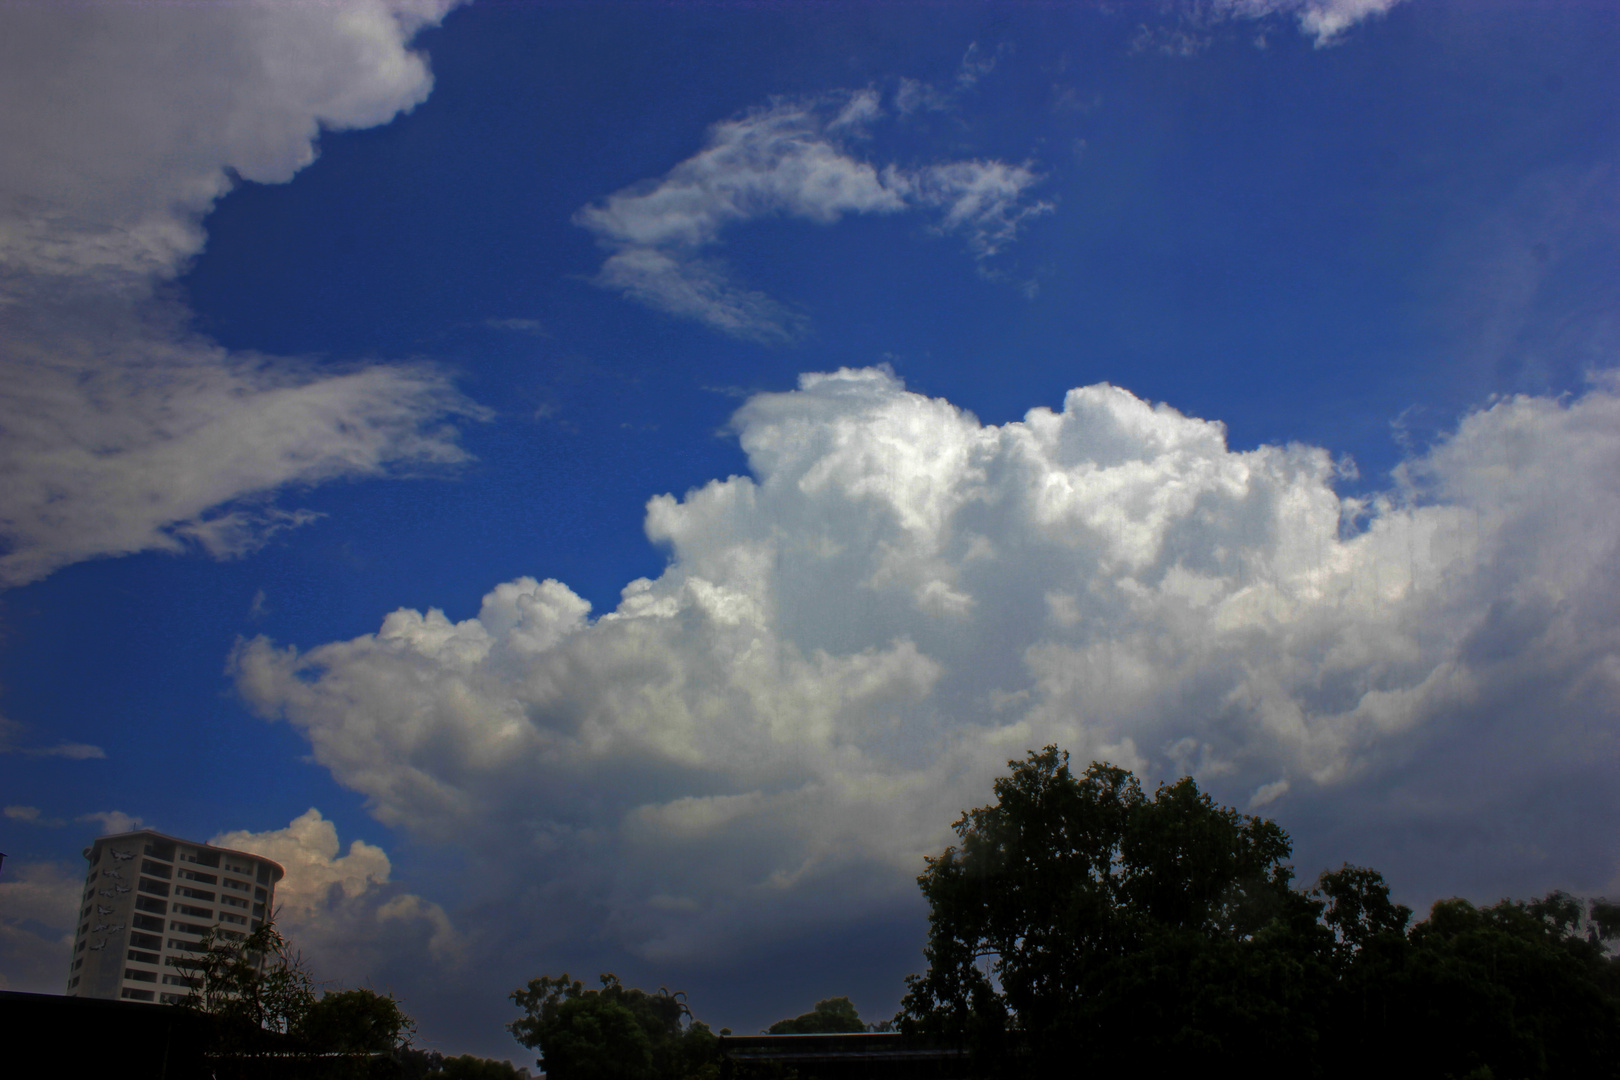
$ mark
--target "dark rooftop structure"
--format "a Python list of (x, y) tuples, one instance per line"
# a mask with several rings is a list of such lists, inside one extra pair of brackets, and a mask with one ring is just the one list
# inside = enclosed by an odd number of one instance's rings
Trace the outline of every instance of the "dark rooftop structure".
[(806, 1080), (962, 1080), (970, 1076), (969, 1058), (965, 1050), (898, 1033), (840, 1033), (836, 1034), (794, 1034), (721, 1037), (722, 1077), (726, 1080), (763, 1080), (787, 1074)]

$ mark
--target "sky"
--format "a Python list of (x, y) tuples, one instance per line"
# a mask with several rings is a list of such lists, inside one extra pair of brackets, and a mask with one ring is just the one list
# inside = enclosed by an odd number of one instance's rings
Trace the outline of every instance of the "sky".
[(283, 862), (282, 925), (324, 984), (392, 991), (419, 1024), (419, 1046), (534, 1062), (505, 1032), (511, 990), (544, 973), (682, 989), (703, 1021), (747, 1033), (843, 994), (870, 1020), (891, 1016), (921, 957), (927, 916), (914, 879), (1010, 761), (1048, 744), (1133, 769), (1147, 788), (1191, 774), (1216, 799), (1284, 826), (1301, 882), (1347, 862), (1381, 869), (1401, 902), (1620, 892), (1620, 14), (1614, 3), (1453, 0), (1167, 0), (1151, 3), (720, 3), (308, 0), (171, 3), (7, 0), (0, 16), (0, 829), (0, 987), (62, 993), (87, 842), (134, 826), (241, 847)]

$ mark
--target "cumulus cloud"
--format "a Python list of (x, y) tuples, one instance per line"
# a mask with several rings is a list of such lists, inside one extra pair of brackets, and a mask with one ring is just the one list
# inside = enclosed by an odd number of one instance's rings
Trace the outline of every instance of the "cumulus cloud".
[[(803, 376), (799, 391), (752, 397), (734, 419), (752, 473), (648, 502), (646, 534), (671, 554), (662, 576), (630, 582), (617, 609), (598, 616), (562, 582), (524, 578), (494, 587), (476, 617), (454, 623), (438, 610), (392, 612), (377, 633), (300, 651), (256, 637), (235, 653), (236, 685), (254, 708), (295, 724), (339, 782), (364, 794), (378, 819), (428, 841), (455, 843), (489, 880), (544, 890), (549, 922), (603, 932), (648, 957), (695, 956), (910, 898), (922, 856), (943, 846), (959, 810), (982, 802), (1004, 761), (1048, 742), (1166, 779), (1192, 772), (1232, 801), (1315, 819), (1319, 836), (1352, 812), (1399, 829), (1429, 887), (1457, 890), (1464, 870), (1503, 886), (1528, 804), (1580, 790), (1602, 807), (1619, 757), (1613, 717), (1620, 714), (1620, 398), (1605, 384), (1572, 401), (1508, 397), (1464, 418), (1451, 437), (1404, 464), (1384, 493), (1352, 500), (1336, 493), (1333, 455), (1310, 445), (1229, 448), (1223, 427), (1103, 384), (1070, 391), (1060, 411), (1037, 407), (1019, 422), (989, 427), (947, 402), (909, 392), (885, 369)], [(1617, 863), (1612, 829), (1586, 829), (1531, 870), (1571, 887)], [(1422, 846), (1425, 824), (1469, 822), (1484, 851)]]
[(73, 928), (83, 882), (83, 871), (57, 863), (39, 862), (9, 864), (0, 883), (0, 990), (61, 994), (66, 985), (73, 938)]
[(209, 843), (267, 857), (281, 864), (287, 873), (276, 889), (278, 926), (301, 951), (318, 977), (358, 983), (373, 975), (386, 980), (394, 964), (423, 960), (452, 965), (462, 957), (462, 940), (443, 909), (390, 883), (391, 862), (384, 850), (356, 838), (343, 855), (335, 825), (312, 808), (281, 829), (263, 832), (231, 831), (214, 836)]
[(440, 21), (453, 0), (361, 0), (279, 3), (233, 4), (47, 4), (10, 7), (0, 50), (0, 135), (8, 150), (0, 167), (0, 353), (6, 376), (0, 398), (0, 462), (9, 479), (0, 500), (0, 586), (27, 583), (80, 558), (195, 546), (216, 555), (238, 554), (311, 516), (271, 506), (268, 497), (282, 488), (451, 462), (463, 456), (442, 419), (474, 412), (431, 367), (403, 366), (331, 371), (261, 356), (233, 354), (186, 330), (187, 313), (162, 297), (162, 287), (203, 247), (203, 217), (237, 179), (283, 183), (314, 159), (320, 132), (378, 125), (423, 101), (432, 86), (425, 59), (407, 47), (418, 29)]
[[(655, 181), (640, 182), (581, 209), (574, 219), (610, 251), (596, 282), (664, 312), (705, 323), (734, 337), (765, 342), (790, 341), (804, 331), (803, 315), (734, 281), (721, 263), (703, 255), (730, 228), (761, 217), (795, 217), (826, 225), (852, 214), (886, 214), (922, 209), (938, 212), (938, 229), (963, 235), (977, 257), (990, 257), (1012, 240), (1026, 219), (1051, 210), (1050, 203), (1028, 200), (1027, 193), (1041, 178), (1029, 165), (967, 159), (908, 170), (894, 164), (879, 167), (854, 155), (850, 145), (884, 115), (879, 93), (871, 89), (806, 100), (779, 100), (713, 126), (705, 148)], [(973, 70), (988, 71), (989, 59)]]

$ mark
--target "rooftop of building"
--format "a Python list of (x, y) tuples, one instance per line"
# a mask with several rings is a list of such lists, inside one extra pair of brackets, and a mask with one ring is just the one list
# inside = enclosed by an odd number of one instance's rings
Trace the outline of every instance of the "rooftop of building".
[(250, 858), (269, 865), (274, 869), (274, 881), (280, 881), (285, 875), (285, 868), (274, 860), (257, 853), (219, 846), (165, 834), (149, 827), (99, 837), (81, 852), (87, 860), (96, 848), (113, 842), (130, 840), (141, 837), (149, 837), (174, 844), (227, 855), (236, 855)]

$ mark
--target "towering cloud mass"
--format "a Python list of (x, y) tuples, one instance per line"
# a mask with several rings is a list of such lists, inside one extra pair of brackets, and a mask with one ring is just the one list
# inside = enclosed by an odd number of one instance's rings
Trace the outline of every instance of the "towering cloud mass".
[[(697, 320), (736, 337), (767, 342), (790, 340), (803, 330), (804, 317), (768, 297), (733, 282), (722, 266), (702, 254), (727, 228), (754, 219), (786, 215), (828, 225), (848, 214), (894, 213), (921, 208), (937, 212), (941, 231), (961, 233), (977, 257), (991, 256), (1013, 239), (1024, 220), (1052, 209), (1049, 203), (1027, 200), (1026, 193), (1040, 178), (1029, 165), (979, 160), (954, 161), (908, 170), (892, 164), (880, 168), (853, 155), (848, 144), (884, 115), (878, 92), (868, 90), (803, 101), (778, 101), (712, 127), (706, 148), (655, 182), (635, 185), (580, 210), (575, 219), (611, 251), (598, 274), (598, 283), (668, 313)], [(994, 65), (993, 58), (974, 67), (975, 79)]]
[(0, 468), (9, 478), (0, 493), (0, 584), (23, 584), (77, 559), (195, 543), (216, 554), (234, 554), (308, 517), (269, 506), (263, 499), (284, 486), (449, 462), (463, 456), (439, 418), (471, 411), (433, 370), (404, 367), (328, 372), (260, 356), (233, 355), (185, 329), (187, 315), (154, 292), (203, 247), (202, 218), (237, 178), (283, 183), (314, 159), (319, 131), (378, 125), (423, 101), (432, 85), (426, 62), (407, 46), (420, 27), (439, 22), (454, 0), (346, 0), (283, 3), (262, 1), (227, 4), (42, 4), (11, 7), (0, 47), (0, 237), (0, 364)]
[[(1620, 399), (1607, 384), (1571, 402), (1514, 397), (1465, 418), (1451, 438), (1402, 466), (1381, 496), (1340, 498), (1329, 453), (1301, 445), (1229, 449), (1222, 427), (1102, 384), (1069, 392), (1061, 412), (1040, 408), (1000, 428), (905, 389), (883, 369), (804, 376), (799, 391), (752, 398), (735, 421), (753, 473), (648, 503), (647, 535), (671, 551), (665, 573), (628, 584), (618, 609), (591, 620), (587, 604), (558, 581), (522, 578), (491, 590), (476, 618), (454, 624), (438, 611), (394, 611), (376, 634), (301, 651), (255, 638), (236, 653), (238, 687), (256, 708), (296, 724), (336, 778), (365, 795), (379, 819), (427, 839), (457, 839), (496, 881), (549, 881), (548, 918), (589, 920), (649, 956), (684, 956), (909, 896), (923, 854), (941, 847), (960, 808), (980, 802), (1004, 761), (1049, 741), (1165, 779), (1191, 772), (1229, 798), (1318, 822), (1318, 833), (1352, 812), (1365, 830), (1426, 823), (1405, 841), (1421, 889), (1459, 890), (1466, 871), (1505, 888), (1510, 864), (1573, 887), (1601, 885), (1615, 871), (1616, 841), (1591, 831), (1534, 860), (1510, 852), (1560, 799), (1608, 800), (1620, 702)], [(1448, 829), (1465, 820), (1488, 851), (1451, 851)]]
[(278, 926), (303, 954), (316, 977), (356, 983), (370, 978), (382, 983), (430, 963), (437, 967), (452, 966), (461, 958), (462, 941), (443, 909), (430, 903), (390, 882), (391, 862), (383, 849), (355, 839), (343, 855), (334, 824), (313, 807), (282, 829), (263, 832), (233, 831), (214, 836), (209, 843), (256, 854), (278, 861), (287, 871), (276, 892)]

